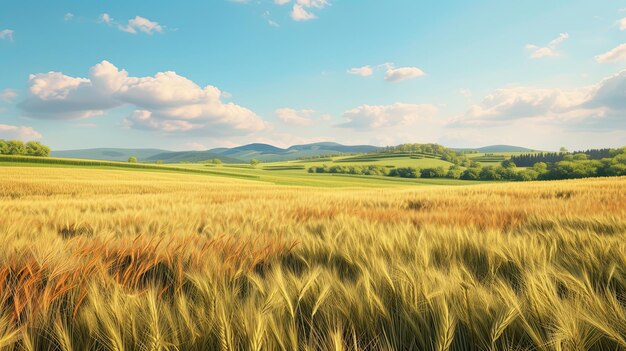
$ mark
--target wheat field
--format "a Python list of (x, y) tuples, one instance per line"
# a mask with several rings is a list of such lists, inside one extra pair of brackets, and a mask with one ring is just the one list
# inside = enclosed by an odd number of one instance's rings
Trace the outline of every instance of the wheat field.
[(602, 178), (552, 182), (504, 183), (455, 187), (433, 186), (374, 189), (332, 189), (279, 186), (265, 183), (201, 175), (71, 168), (9, 167), (0, 169), (0, 349), (26, 350), (626, 350), (626, 178)]

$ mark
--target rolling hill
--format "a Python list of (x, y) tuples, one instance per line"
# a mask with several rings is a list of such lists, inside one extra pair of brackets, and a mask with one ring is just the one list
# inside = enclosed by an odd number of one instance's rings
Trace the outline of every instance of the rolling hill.
[(140, 149), (106, 148), (52, 151), (51, 156), (62, 158), (75, 158), (99, 160), (125, 161), (131, 156), (136, 156), (140, 162), (152, 162), (161, 161), (165, 163), (196, 162), (218, 158), (225, 163), (246, 163), (253, 159), (257, 159), (263, 162), (272, 162), (294, 160), (299, 158), (335, 154), (342, 154), (363, 153), (378, 150), (377, 146), (363, 145), (350, 146), (329, 142), (295, 145), (285, 149), (266, 144), (255, 143), (231, 148), (219, 148), (203, 151), (171, 151), (159, 149)]
[(51, 154), (52, 157), (100, 160), (115, 161), (127, 161), (130, 156), (135, 156), (140, 160), (144, 160), (149, 158), (152, 156), (163, 153), (168, 152), (167, 150), (157, 149), (136, 149), (114, 148), (93, 148), (91, 149), (63, 150), (57, 151), (53, 150)]
[(451, 148), (452, 150), (459, 151), (477, 151), (481, 153), (492, 153), (515, 152), (532, 152), (538, 150), (535, 150), (523, 147), (508, 145), (492, 145), (478, 148)]

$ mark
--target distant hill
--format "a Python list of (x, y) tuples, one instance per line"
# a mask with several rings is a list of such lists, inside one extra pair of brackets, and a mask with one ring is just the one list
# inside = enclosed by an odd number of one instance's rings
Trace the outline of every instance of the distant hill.
[[(136, 156), (140, 162), (150, 162), (163, 161), (164, 163), (197, 162), (218, 158), (225, 163), (248, 163), (252, 158), (265, 162), (276, 162), (294, 160), (301, 158), (339, 154), (361, 154), (375, 151), (381, 148), (369, 145), (344, 145), (332, 142), (320, 142), (311, 144), (295, 145), (285, 149), (266, 144), (256, 143), (230, 148), (216, 148), (204, 151), (171, 151), (159, 149), (135, 149), (113, 148), (103, 148), (57, 151), (52, 151), (51, 156), (63, 158), (74, 158), (119, 161), (125, 161), (131, 156)], [(507, 145), (494, 145), (478, 148), (455, 148), (454, 151), (473, 150), (485, 153), (510, 152), (529, 152), (536, 151), (527, 148)]]
[(89, 159), (98, 160), (121, 161), (127, 161), (130, 156), (135, 156), (140, 160), (144, 160), (149, 158), (154, 155), (166, 152), (168, 151), (160, 149), (136, 149), (114, 148), (95, 148), (91, 149), (51, 151), (51, 157), (68, 158)]
[(530, 149), (523, 147), (507, 145), (490, 145), (492, 146), (487, 146), (479, 148), (451, 148), (452, 150), (459, 151), (477, 151), (483, 153), (487, 153), (510, 152), (532, 152), (537, 150)]
[(280, 148), (270, 145), (257, 143), (226, 149), (222, 148), (209, 150), (220, 155), (238, 159), (244, 162), (248, 162), (252, 159), (256, 159), (265, 162), (273, 162), (293, 160), (300, 158), (336, 154), (345, 154), (370, 152), (379, 149), (378, 147), (369, 145), (361, 145), (349, 146), (331, 142), (320, 142), (311, 144), (295, 145), (285, 149)]
[(168, 151), (163, 152), (144, 159), (139, 159), (140, 161), (151, 162), (162, 161), (165, 163), (196, 162), (211, 160), (218, 157), (223, 163), (242, 163), (242, 160), (230, 157), (209, 151), (182, 151), (178, 152)]
[(311, 144), (295, 145), (285, 149), (266, 144), (256, 143), (230, 148), (219, 148), (203, 151), (172, 151), (157, 149), (139, 149), (105, 148), (75, 150), (53, 151), (50, 156), (64, 158), (78, 158), (100, 160), (125, 161), (131, 156), (136, 156), (140, 162), (152, 162), (161, 161), (165, 163), (196, 162), (218, 158), (225, 163), (248, 163), (252, 158), (265, 162), (272, 162), (294, 160), (300, 158), (336, 154), (364, 153), (375, 151), (379, 147), (368, 145), (349, 146), (330, 142), (322, 142)]

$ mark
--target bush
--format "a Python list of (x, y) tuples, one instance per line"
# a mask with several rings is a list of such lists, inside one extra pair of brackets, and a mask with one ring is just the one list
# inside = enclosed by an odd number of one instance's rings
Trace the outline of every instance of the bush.
[(397, 168), (391, 171), (390, 171), (389, 175), (392, 176), (396, 176), (404, 178), (418, 178), (418, 174), (420, 173), (420, 170), (416, 168), (410, 167), (403, 168), (401, 167), (402, 168)]
[(16, 140), (11, 140), (7, 142), (8, 148), (8, 154), (11, 155), (27, 155), (27, 150), (25, 145), (22, 141)]
[(420, 173), (422, 178), (441, 178), (445, 176), (446, 172), (444, 168), (442, 167), (438, 167), (434, 168), (426, 168), (422, 169)]
[(481, 170), (478, 168), (469, 168), (467, 169), (461, 173), (460, 179), (463, 180), (476, 180), (480, 179), (480, 174)]
[(128, 163), (137, 163), (138, 161), (137, 157), (135, 156), (130, 156), (128, 159)]

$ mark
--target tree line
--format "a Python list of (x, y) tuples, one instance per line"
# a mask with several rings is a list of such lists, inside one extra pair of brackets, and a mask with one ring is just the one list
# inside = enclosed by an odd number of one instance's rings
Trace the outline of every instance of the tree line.
[(0, 154), (3, 155), (33, 156), (48, 157), (50, 154), (50, 148), (47, 146), (35, 141), (30, 141), (25, 143), (19, 140), (6, 140), (0, 139)]
[(310, 173), (327, 173), (373, 175), (378, 175), (407, 178), (445, 178), (467, 180), (476, 180), (495, 181), (499, 180), (522, 181), (568, 179), (594, 177), (617, 176), (626, 176), (626, 147), (616, 149), (607, 149), (604, 154), (611, 156), (598, 159), (591, 159), (586, 153), (565, 154), (560, 161), (551, 163), (543, 162), (535, 162), (532, 167), (518, 168), (514, 160), (506, 160), (495, 166), (483, 166), (479, 163), (473, 162), (466, 167), (454, 164), (447, 169), (440, 167), (428, 168), (404, 167), (390, 168), (371, 165), (367, 166), (316, 166), (308, 168)]
[(603, 149), (592, 149), (570, 153), (558, 152), (548, 152), (524, 154), (511, 156), (510, 160), (512, 160), (518, 167), (531, 167), (536, 163), (540, 162), (549, 163), (553, 163), (563, 161), (567, 155), (578, 155), (582, 154), (586, 155), (587, 159), (594, 160), (598, 160), (612, 157), (612, 149), (605, 148)]

